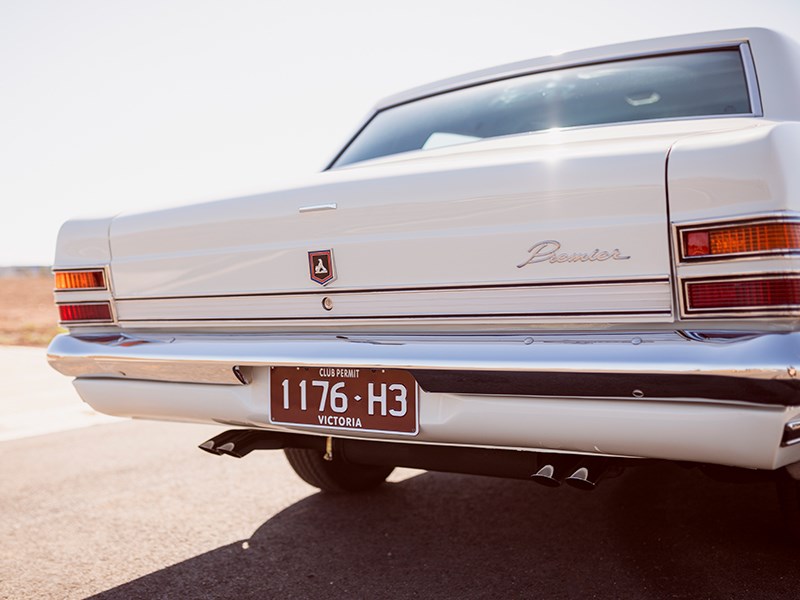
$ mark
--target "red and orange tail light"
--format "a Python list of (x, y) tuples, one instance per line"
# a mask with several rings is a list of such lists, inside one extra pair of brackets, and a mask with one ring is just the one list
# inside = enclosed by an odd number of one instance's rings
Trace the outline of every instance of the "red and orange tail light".
[(108, 290), (104, 271), (101, 269), (94, 269), (90, 270), (59, 271), (55, 272), (55, 291), (80, 291), (103, 290)]
[(110, 304), (109, 302), (83, 302), (85, 303), (63, 304), (58, 305), (60, 322), (64, 325), (86, 323), (109, 323), (113, 322), (113, 316)]
[[(732, 314), (755, 316), (777, 314), (794, 314), (800, 311), (800, 273), (764, 272), (760, 261), (742, 262), (736, 274), (685, 278), (682, 282), (685, 315)], [(733, 261), (737, 259), (757, 257), (777, 257), (800, 254), (800, 219), (789, 216), (779, 216), (754, 218), (747, 220), (688, 225), (677, 228), (678, 260), (683, 263), (710, 261)]]
[(769, 219), (759, 220), (736, 224), (697, 226), (679, 228), (680, 252), (680, 260), (685, 261), (720, 259), (738, 257), (800, 252), (800, 221)]
[[(101, 298), (95, 301), (58, 302), (59, 320), (61, 324), (66, 325), (113, 323), (114, 317), (111, 302), (101, 299), (109, 294), (100, 294)], [(55, 293), (74, 292), (107, 292), (109, 288), (104, 269), (89, 269), (61, 270), (55, 272)], [(63, 300), (67, 296), (61, 296), (56, 300)]]
[(797, 310), (800, 306), (800, 275), (773, 275), (764, 276), (698, 279), (684, 281), (684, 287), (687, 313), (704, 313), (721, 311), (770, 313)]

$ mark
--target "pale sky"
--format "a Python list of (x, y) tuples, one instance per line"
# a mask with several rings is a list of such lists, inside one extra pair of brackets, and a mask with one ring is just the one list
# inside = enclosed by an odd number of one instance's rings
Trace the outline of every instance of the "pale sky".
[(645, 0), (595, 1), (435, 0), (382, 3), (375, 0), (302, 1), (285, 2), (222, 0), (0, 0), (0, 204), (5, 211), (0, 223), (0, 266), (52, 264), (58, 226), (73, 216), (103, 216), (260, 192), (280, 187), (322, 168), (378, 98), (421, 84), (473, 70), (561, 51), (645, 38), (721, 28), (762, 26), (780, 30), (800, 40), (800, 0)]

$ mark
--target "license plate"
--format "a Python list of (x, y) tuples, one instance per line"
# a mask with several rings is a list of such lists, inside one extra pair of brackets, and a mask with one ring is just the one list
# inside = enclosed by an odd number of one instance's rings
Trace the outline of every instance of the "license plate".
[(276, 424), (299, 425), (318, 428), (414, 435), (418, 434), (418, 385), (410, 373), (404, 370), (327, 367), (272, 367), (270, 381), (270, 422)]

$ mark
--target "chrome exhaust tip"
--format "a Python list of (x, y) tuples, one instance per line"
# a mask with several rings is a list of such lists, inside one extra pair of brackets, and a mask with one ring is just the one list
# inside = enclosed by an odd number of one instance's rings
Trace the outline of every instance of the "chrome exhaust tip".
[(537, 472), (531, 475), (531, 479), (536, 483), (549, 487), (555, 488), (561, 486), (561, 481), (555, 477), (555, 467), (551, 464), (546, 464), (540, 468)]
[(200, 444), (197, 448), (218, 456), (225, 455), (232, 455), (231, 453), (234, 449), (234, 445), (246, 439), (252, 435), (252, 430), (228, 430)]
[(285, 439), (280, 433), (268, 431), (247, 429), (243, 430), (228, 430), (206, 441), (198, 446), (201, 450), (217, 455), (224, 455), (241, 458), (255, 450), (280, 449), (285, 447)]
[(602, 480), (608, 471), (611, 463), (608, 459), (602, 458), (587, 458), (581, 462), (575, 470), (565, 479), (565, 483), (577, 489), (588, 491), (595, 489), (600, 480)]
[(554, 488), (560, 486), (564, 479), (565, 474), (573, 472), (580, 459), (578, 456), (554, 454), (540, 454), (538, 457), (538, 471), (531, 476), (531, 480), (544, 486)]
[(219, 455), (219, 453), (215, 449), (214, 439), (211, 439), (199, 445), (198, 448), (212, 454)]
[(219, 454), (226, 454), (231, 455), (235, 448), (235, 444), (232, 442), (228, 442), (217, 447), (215, 451)]

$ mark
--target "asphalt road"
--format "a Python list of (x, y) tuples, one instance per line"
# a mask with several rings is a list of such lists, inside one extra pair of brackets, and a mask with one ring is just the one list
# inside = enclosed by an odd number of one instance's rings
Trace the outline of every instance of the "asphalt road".
[(122, 421), (0, 441), (0, 598), (97, 598), (105, 600), (151, 598), (796, 598), (800, 585), (796, 548), (783, 539), (772, 487), (764, 484), (728, 484), (711, 481), (695, 471), (668, 464), (632, 470), (588, 493), (564, 487), (553, 490), (523, 481), (401, 470), (378, 491), (348, 497), (321, 494), (297, 479), (280, 452), (257, 452), (241, 460), (202, 453), (195, 446), (223, 428), (137, 421)]

